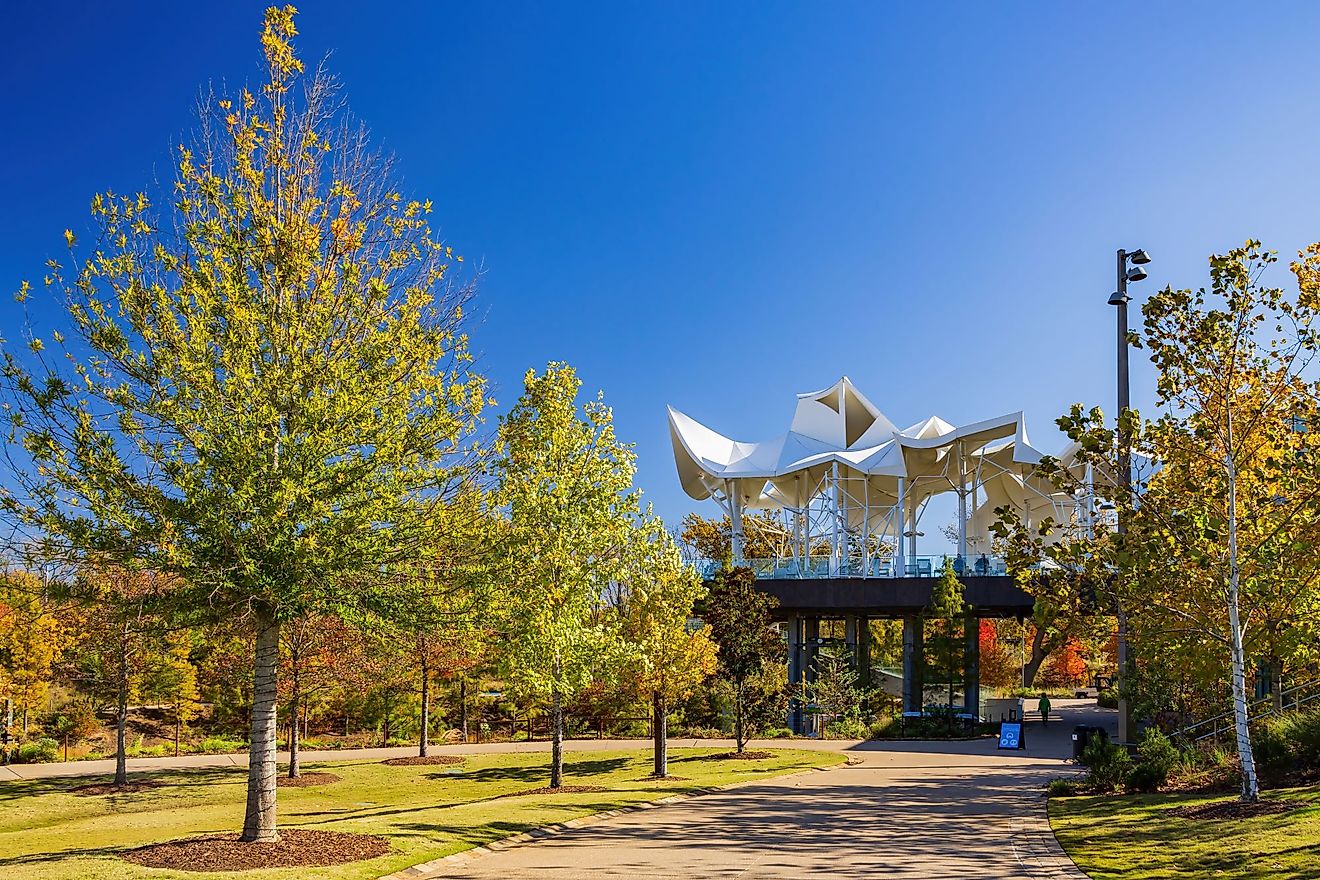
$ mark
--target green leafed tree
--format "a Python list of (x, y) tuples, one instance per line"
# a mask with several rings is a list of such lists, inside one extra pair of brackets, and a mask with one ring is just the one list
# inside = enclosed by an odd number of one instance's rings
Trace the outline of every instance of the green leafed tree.
[(634, 532), (620, 598), (620, 625), (628, 661), (628, 675), (638, 694), (652, 704), (655, 777), (667, 777), (667, 723), (670, 702), (688, 696), (716, 669), (716, 648), (709, 635), (710, 627), (693, 623), (694, 606), (705, 594), (705, 588), (693, 568), (685, 564), (678, 548), (659, 520), (648, 516)]
[(963, 628), (969, 608), (965, 599), (965, 589), (954, 568), (952, 562), (946, 559), (941, 575), (933, 584), (930, 602), (926, 610), (926, 616), (935, 626), (927, 638), (927, 645), (936, 656), (936, 673), (946, 680), (948, 704), (951, 718), (954, 704), (955, 683), (961, 672), (959, 656), (963, 648), (964, 633)]
[(9, 514), (42, 531), (53, 555), (125, 560), (180, 579), (181, 603), (219, 617), (242, 618), (253, 634), (250, 769), (243, 840), (276, 839), (276, 688), (281, 626), (315, 614), (365, 618), (411, 582), (397, 573), (425, 556), (436, 517), (458, 479), (470, 434), (485, 402), (485, 382), (473, 371), (463, 324), (471, 287), (452, 280), (457, 257), (432, 234), (429, 202), (404, 198), (391, 159), (372, 149), (364, 129), (348, 115), (335, 81), (321, 70), (307, 75), (294, 50), (294, 9), (268, 9), (261, 38), (268, 76), (259, 88), (204, 102), (197, 136), (179, 148), (173, 184), (162, 205), (143, 195), (102, 194), (93, 199), (94, 247), (81, 253), (69, 231), (70, 257), (49, 263), (45, 280), (52, 303), (68, 304), (65, 326), (48, 331), (34, 325), (2, 348), (13, 479), (2, 500)]
[(635, 468), (633, 449), (616, 439), (611, 411), (599, 396), (579, 404), (580, 381), (570, 365), (552, 362), (541, 374), (529, 369), (524, 380), (524, 393), (500, 424), (496, 498), (508, 521), (502, 538), (507, 551), (503, 575), (507, 585), (499, 616), (503, 640), (501, 649), (506, 678), (520, 695), (549, 704), (552, 730), (551, 788), (563, 785), (564, 704), (589, 685), (599, 670), (612, 664), (618, 655), (617, 628), (607, 612), (607, 589), (626, 575), (626, 553), (638, 514), (637, 494), (631, 485)]
[(735, 708), (735, 736), (737, 752), (744, 751), (749, 737), (747, 721), (750, 685), (771, 665), (784, 663), (784, 643), (773, 627), (772, 613), (778, 602), (775, 598), (756, 589), (756, 576), (750, 568), (725, 566), (712, 577), (703, 611), (703, 617), (718, 648), (718, 669), (733, 687)]

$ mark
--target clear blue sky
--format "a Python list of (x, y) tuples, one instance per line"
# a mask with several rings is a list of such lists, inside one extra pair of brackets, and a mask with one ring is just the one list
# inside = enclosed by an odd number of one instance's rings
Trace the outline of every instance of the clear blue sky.
[[(329, 52), (355, 110), (400, 158), (410, 188), (434, 199), (446, 240), (487, 267), (480, 294), (485, 322), (473, 332), (503, 409), (518, 393), (523, 369), (564, 358), (615, 407), (620, 435), (637, 443), (641, 485), (668, 520), (694, 508), (675, 480), (663, 406), (669, 402), (724, 433), (753, 440), (785, 429), (795, 394), (850, 375), (894, 421), (904, 425), (934, 413), (958, 423), (1025, 409), (1036, 445), (1053, 452), (1062, 445), (1051, 421), (1074, 400), (1112, 407), (1114, 335), (1110, 293), (1115, 248), (1145, 246), (1156, 258), (1141, 289), (1201, 284), (1207, 254), (1258, 236), (1287, 256), (1320, 235), (1318, 4), (1217, 4), (911, 4), (866, 3), (464, 4), (304, 3), (299, 44), (306, 59)], [(0, 40), (0, 288), (10, 290), (61, 251), (62, 229), (82, 223), (95, 190), (137, 191), (170, 172), (170, 146), (187, 128), (199, 85), (258, 78), (260, 3), (12, 4)], [(1149, 401), (1150, 374), (1138, 361), (1133, 400)], [(5, 297), (0, 313), (10, 336), (16, 311)]]

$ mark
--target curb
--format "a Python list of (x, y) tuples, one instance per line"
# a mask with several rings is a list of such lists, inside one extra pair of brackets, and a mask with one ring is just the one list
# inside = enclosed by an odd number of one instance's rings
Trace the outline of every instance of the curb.
[(689, 799), (760, 783), (766, 779), (781, 780), (853, 765), (846, 762), (829, 766), (817, 766), (781, 775), (767, 776), (762, 779), (742, 780), (718, 786), (712, 786), (583, 816), (559, 823), (538, 827), (455, 853), (404, 868), (379, 878), (377, 880), (426, 880), (441, 876), (435, 873), (443, 868), (471, 862), (487, 854), (534, 842), (621, 815), (638, 812)]

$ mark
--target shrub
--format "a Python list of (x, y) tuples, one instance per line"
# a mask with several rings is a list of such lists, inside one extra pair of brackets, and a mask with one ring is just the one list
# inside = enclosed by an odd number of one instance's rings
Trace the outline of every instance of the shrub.
[(1117, 691), (1110, 689), (1099, 691), (1096, 702), (1100, 708), (1117, 709), (1119, 702)]
[(762, 732), (761, 736), (767, 739), (790, 738), (794, 736), (793, 732), (788, 727), (781, 727), (779, 728), (771, 728)]
[(199, 751), (208, 754), (218, 754), (242, 751), (248, 746), (242, 741), (221, 736), (211, 736), (204, 739), (199, 745)]
[(859, 719), (854, 717), (828, 723), (825, 727), (825, 739), (869, 739), (869, 728)]
[(1125, 746), (1109, 742), (1105, 737), (1091, 737), (1082, 755), (1082, 762), (1087, 768), (1087, 783), (1095, 792), (1111, 792), (1124, 785), (1132, 767), (1132, 760)]
[(1076, 779), (1066, 778), (1056, 778), (1049, 781), (1046, 787), (1046, 797), (1063, 797), (1074, 796), (1079, 793), (1079, 786)]
[(1253, 749), (1259, 771), (1268, 785), (1283, 785), (1293, 773), (1306, 773), (1320, 770), (1320, 708), (1306, 711), (1287, 713), (1258, 726), (1252, 733)]
[(40, 738), (19, 744), (15, 757), (16, 763), (47, 763), (56, 761), (59, 756), (59, 744), (55, 739), (47, 738)]
[(1154, 792), (1167, 783), (1169, 777), (1181, 760), (1179, 752), (1167, 736), (1157, 729), (1151, 728), (1145, 731), (1137, 748), (1136, 764), (1132, 768), (1127, 780), (1128, 787), (1139, 792)]

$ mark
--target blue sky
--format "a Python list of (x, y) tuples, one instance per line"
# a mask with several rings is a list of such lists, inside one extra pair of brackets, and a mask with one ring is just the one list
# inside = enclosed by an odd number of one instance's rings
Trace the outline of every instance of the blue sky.
[[(485, 267), (475, 340), (502, 406), (516, 397), (525, 368), (567, 359), (615, 408), (620, 435), (638, 444), (639, 482), (667, 520), (696, 508), (677, 487), (663, 411), (666, 402), (739, 439), (759, 439), (786, 427), (795, 393), (828, 386), (846, 372), (898, 424), (936, 414), (957, 423), (1025, 409), (1036, 445), (1053, 452), (1062, 445), (1051, 421), (1074, 400), (1113, 407), (1113, 251), (1141, 245), (1156, 258), (1141, 289), (1202, 284), (1206, 255), (1257, 236), (1286, 256), (1320, 236), (1316, 41), (1320, 5), (1102, 4), (808, 4), (731, 2), (666, 4), (304, 3), (299, 20), (303, 57), (330, 56), (355, 111), (400, 158), (409, 189), (432, 199), (447, 241)], [(258, 78), (260, 3), (20, 4), (8, 10), (0, 44), (0, 288), (14, 289), (61, 249), (63, 228), (84, 223), (89, 197), (98, 190), (136, 191), (170, 174), (170, 147), (187, 129), (199, 85)], [(1136, 361), (1134, 402), (1149, 402), (1150, 371)], [(10, 336), (17, 311), (5, 297), (0, 315)]]

